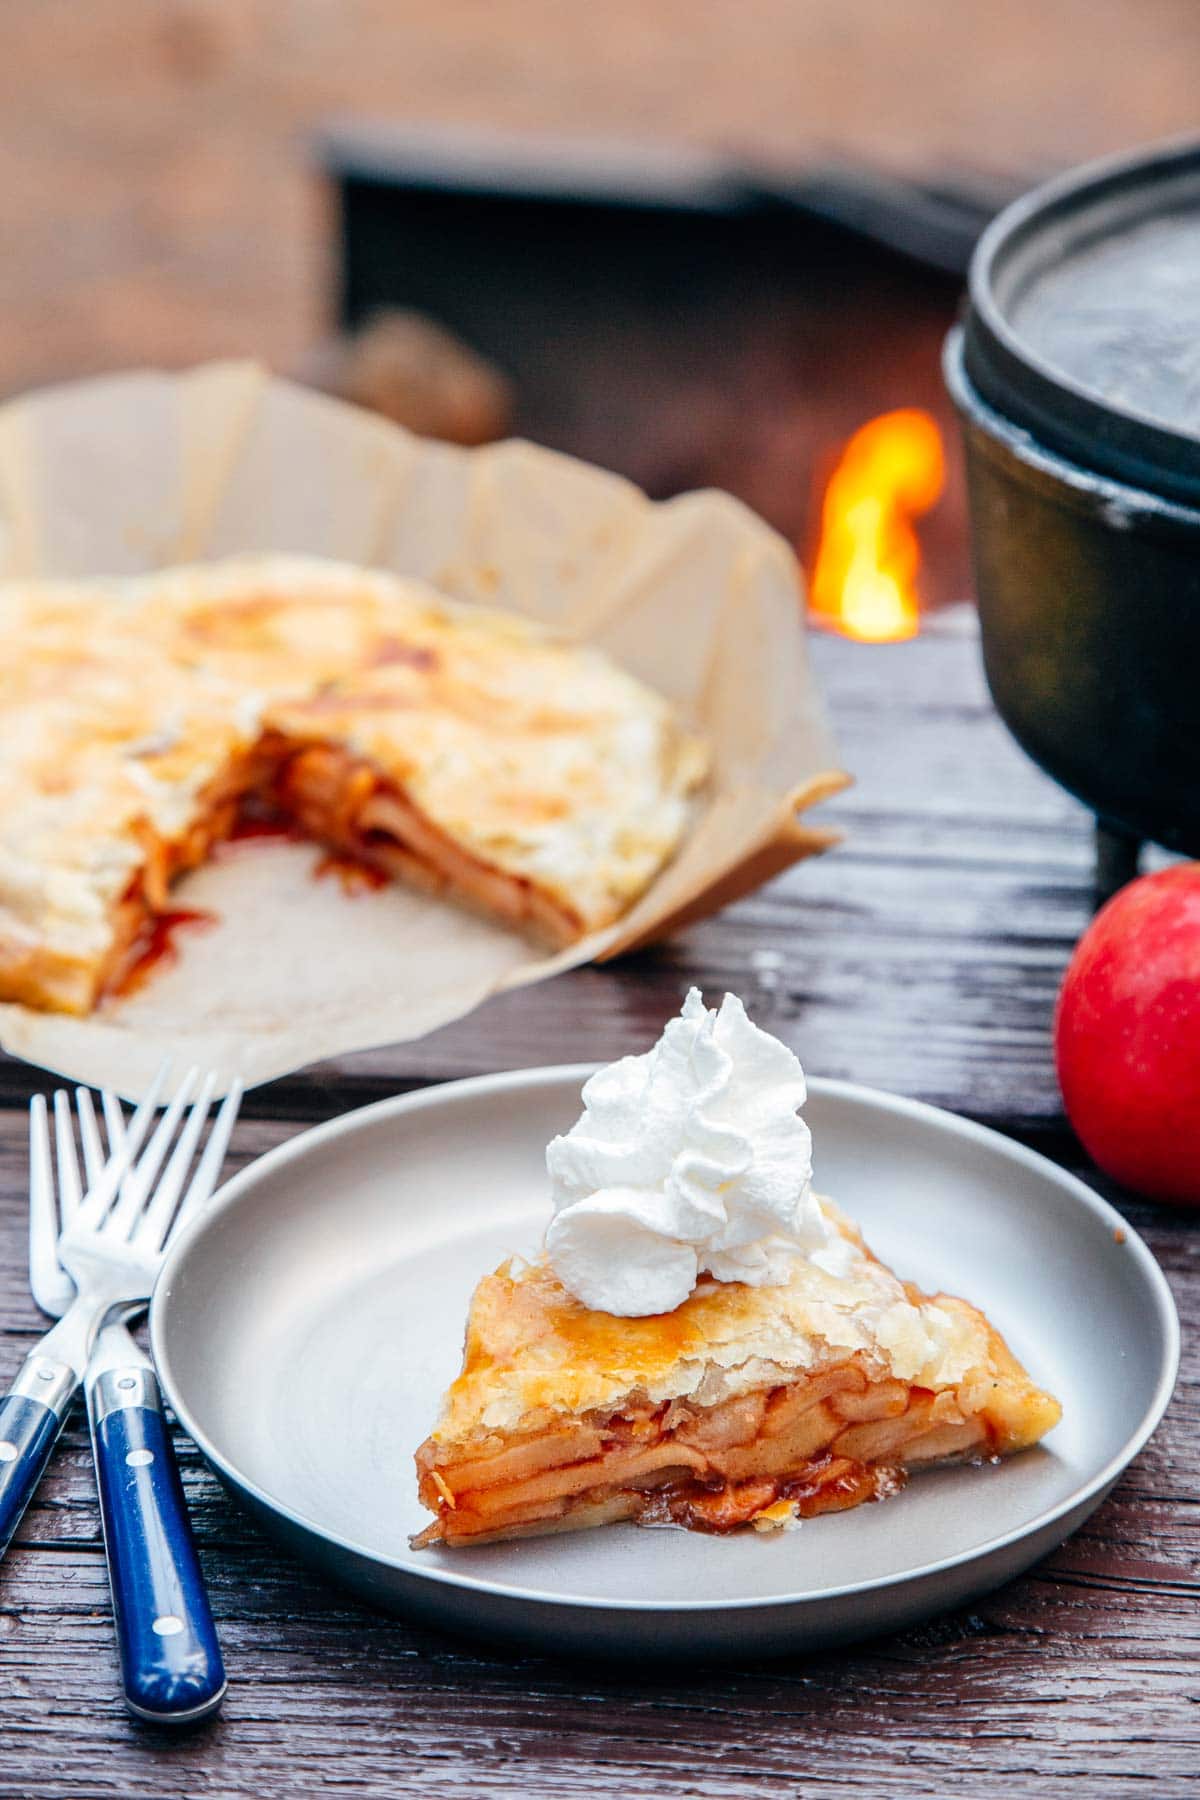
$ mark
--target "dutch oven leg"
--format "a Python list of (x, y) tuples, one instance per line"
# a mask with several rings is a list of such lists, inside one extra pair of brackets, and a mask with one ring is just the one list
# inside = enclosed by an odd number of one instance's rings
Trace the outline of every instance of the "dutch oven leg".
[(1098, 819), (1096, 825), (1095, 903), (1098, 909), (1121, 888), (1138, 875), (1143, 840)]

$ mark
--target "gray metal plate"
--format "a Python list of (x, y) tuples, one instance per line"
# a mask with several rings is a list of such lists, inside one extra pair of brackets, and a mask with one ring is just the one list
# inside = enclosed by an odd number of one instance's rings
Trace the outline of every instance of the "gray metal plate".
[(1061, 1398), (1065, 1418), (1043, 1446), (998, 1467), (948, 1469), (920, 1475), (895, 1500), (808, 1522), (787, 1535), (720, 1538), (630, 1526), (456, 1551), (410, 1552), (407, 1537), (428, 1519), (416, 1500), (412, 1454), (431, 1426), (442, 1390), (457, 1372), (468, 1299), (476, 1279), (513, 1250), (535, 1251), (547, 1215), (543, 1147), (578, 1114), (583, 1066), (480, 1077), (385, 1101), (300, 1135), (239, 1174), (172, 1250), (153, 1301), (152, 1340), (159, 1373), (177, 1413), (219, 1475), (294, 1549), (377, 1605), (402, 1607), (450, 1627), (584, 1653), (741, 1655), (806, 1648), (897, 1627), (998, 1584), (1059, 1542), (1090, 1512), (1160, 1419), (1175, 1380), (1179, 1328), (1168, 1288), (1149, 1251), (1113, 1210), (1075, 1179), (1009, 1140), (931, 1108), (843, 1083), (813, 1081), (806, 1115), (813, 1132), (818, 1185), (861, 1221), (870, 1244), (903, 1275), (983, 1305), (1037, 1380)]

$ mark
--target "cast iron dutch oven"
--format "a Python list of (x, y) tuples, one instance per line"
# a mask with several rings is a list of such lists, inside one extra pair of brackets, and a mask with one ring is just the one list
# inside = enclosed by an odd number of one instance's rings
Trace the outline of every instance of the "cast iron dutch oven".
[(948, 338), (943, 367), (965, 436), (975, 572), (987, 676), (997, 707), (1022, 746), (1043, 768), (1088, 805), (1109, 830), (1200, 856), (1200, 140), (1086, 168), (1031, 193), (1004, 211), (983, 234), (972, 261), (965, 321)]

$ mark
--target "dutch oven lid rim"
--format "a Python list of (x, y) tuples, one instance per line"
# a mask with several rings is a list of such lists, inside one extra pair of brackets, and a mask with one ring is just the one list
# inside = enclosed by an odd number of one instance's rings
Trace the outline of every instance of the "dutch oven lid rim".
[(972, 384), (989, 405), (1071, 461), (1135, 487), (1194, 505), (1200, 503), (1200, 439), (1125, 406), (1117, 407), (1078, 380), (1053, 366), (1014, 330), (996, 295), (996, 281), (1006, 257), (1022, 244), (1092, 202), (1162, 181), (1166, 176), (1193, 168), (1200, 177), (1200, 136), (1193, 134), (1139, 150), (1093, 161), (1043, 183), (1007, 206), (991, 221), (980, 238), (970, 263), (965, 328), (965, 362)]

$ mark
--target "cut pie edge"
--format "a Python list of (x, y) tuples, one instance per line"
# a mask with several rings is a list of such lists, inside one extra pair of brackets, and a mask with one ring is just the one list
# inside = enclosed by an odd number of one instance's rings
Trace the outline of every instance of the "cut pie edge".
[(246, 804), (261, 801), (320, 848), (351, 858), (412, 890), (448, 897), (482, 916), (523, 931), (556, 950), (614, 921), (625, 909), (614, 900), (610, 910), (586, 918), (550, 887), (484, 859), (443, 831), (387, 771), (332, 739), (290, 740), (268, 730), (207, 784), (183, 833), (166, 837), (140, 817), (132, 833), (143, 852), (123, 888), (109, 906), (110, 944), (103, 957), (79, 955), (41, 939), (0, 941), (0, 993), (4, 1001), (86, 1016), (106, 997), (120, 994), (145, 934), (172, 905), (172, 889), (183, 876), (201, 866), (233, 833)]

